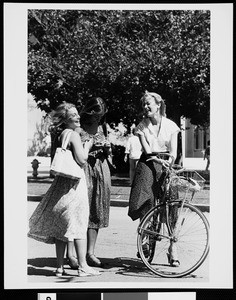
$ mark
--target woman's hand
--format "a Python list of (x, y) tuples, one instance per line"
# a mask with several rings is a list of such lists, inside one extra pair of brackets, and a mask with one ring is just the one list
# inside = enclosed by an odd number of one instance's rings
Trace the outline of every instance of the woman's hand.
[(108, 141), (107, 140), (104, 144), (105, 149), (106, 148), (110, 148), (111, 147), (111, 143)]
[(170, 166), (170, 162), (166, 160), (158, 158), (157, 156), (152, 156), (145, 161), (153, 161), (159, 164), (160, 164), (164, 167), (168, 168)]
[(84, 148), (88, 150), (90, 150), (92, 148), (94, 140), (93, 142), (93, 139), (88, 139), (90, 140), (86, 140), (84, 143)]
[(106, 141), (103, 146), (104, 148), (104, 152), (108, 155), (112, 154), (111, 153), (111, 143), (108, 141)]
[(145, 136), (144, 132), (139, 129), (136, 130), (136, 135)]

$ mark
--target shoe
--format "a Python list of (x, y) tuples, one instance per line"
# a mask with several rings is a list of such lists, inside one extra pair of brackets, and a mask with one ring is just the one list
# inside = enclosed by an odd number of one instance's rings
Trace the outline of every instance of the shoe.
[(55, 276), (60, 277), (65, 276), (63, 275), (67, 275), (65, 271), (64, 270), (64, 269), (57, 268), (55, 272), (54, 271), (55, 275)]
[(179, 267), (180, 263), (177, 257), (177, 250), (176, 246), (172, 244), (172, 246), (171, 244), (168, 250), (169, 253), (167, 253), (168, 263), (169, 261), (170, 266), (175, 267)]
[(179, 260), (171, 258), (171, 255), (168, 253), (167, 252), (168, 261), (170, 265), (170, 266), (175, 267), (179, 267), (180, 263)]
[(100, 267), (102, 268), (104, 266), (102, 262), (93, 254), (87, 254), (86, 258), (87, 260), (88, 265), (94, 267)]
[(98, 271), (93, 269), (94, 268), (89, 267), (85, 268), (87, 269), (79, 267), (78, 270), (78, 276), (80, 277), (95, 276), (100, 275), (102, 274)]
[(67, 263), (70, 267), (71, 269), (76, 270), (77, 270), (79, 266), (78, 263), (77, 258), (73, 256), (71, 257), (67, 257)]

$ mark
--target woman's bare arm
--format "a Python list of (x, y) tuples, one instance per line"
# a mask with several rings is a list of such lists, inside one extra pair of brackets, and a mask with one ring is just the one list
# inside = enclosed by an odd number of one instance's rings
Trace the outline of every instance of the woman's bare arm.
[(145, 153), (145, 154), (149, 154), (151, 153), (151, 149), (146, 139), (144, 134), (139, 134), (138, 132), (138, 136), (143, 149)]
[(92, 146), (93, 142), (92, 140), (88, 141), (87, 141), (83, 144), (81, 140), (80, 135), (76, 132), (73, 131), (70, 137), (69, 143), (70, 142), (75, 159), (78, 164), (82, 166), (83, 165), (85, 164), (88, 158), (88, 154), (90, 149)]
[[(169, 153), (173, 158), (173, 160), (174, 162), (177, 156), (177, 147), (178, 143), (177, 141), (178, 135), (178, 131), (174, 133), (171, 135), (170, 146)], [(171, 156), (169, 159), (170, 163), (172, 159), (171, 160)]]

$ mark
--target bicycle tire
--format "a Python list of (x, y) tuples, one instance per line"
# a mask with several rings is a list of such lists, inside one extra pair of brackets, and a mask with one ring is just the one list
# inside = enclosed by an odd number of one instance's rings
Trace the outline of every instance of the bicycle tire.
[[(209, 223), (205, 215), (195, 206), (187, 203), (184, 204), (181, 212), (182, 201), (174, 201), (167, 204), (169, 211), (175, 211), (178, 215), (179, 236), (176, 236), (177, 226), (174, 226), (174, 229), (168, 224), (165, 216), (166, 206), (165, 204), (159, 204), (150, 210), (142, 220), (138, 227), (137, 246), (142, 260), (148, 269), (157, 275), (162, 277), (173, 278), (183, 277), (195, 271), (203, 263), (207, 256), (209, 251)], [(177, 248), (178, 258), (180, 262), (180, 266), (176, 267), (171, 266), (168, 262), (167, 253), (171, 238), (176, 239), (175, 244)], [(152, 249), (151, 241), (155, 241), (155, 247)], [(158, 219), (154, 222), (154, 216), (159, 215)], [(147, 257), (147, 251), (147, 247), (150, 251), (150, 253)], [(160, 226), (159, 230), (157, 230), (157, 226)]]

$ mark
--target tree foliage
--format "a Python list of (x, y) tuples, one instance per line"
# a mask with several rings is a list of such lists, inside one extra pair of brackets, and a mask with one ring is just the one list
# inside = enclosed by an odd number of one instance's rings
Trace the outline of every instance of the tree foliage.
[(210, 87), (210, 11), (188, 10), (164, 11), (92, 10), (29, 10), (28, 19), (28, 32), (29, 36), (28, 51), (28, 90), (34, 97), (39, 107), (48, 113), (57, 106), (63, 100), (74, 103), (79, 107), (86, 102), (89, 96), (100, 96), (107, 102), (109, 109), (107, 121), (118, 123), (121, 119), (128, 126), (138, 118), (140, 109), (140, 98), (145, 90), (157, 92), (166, 100), (167, 110), (167, 115), (178, 123), (181, 115), (190, 118), (193, 124), (205, 126), (209, 125)]

